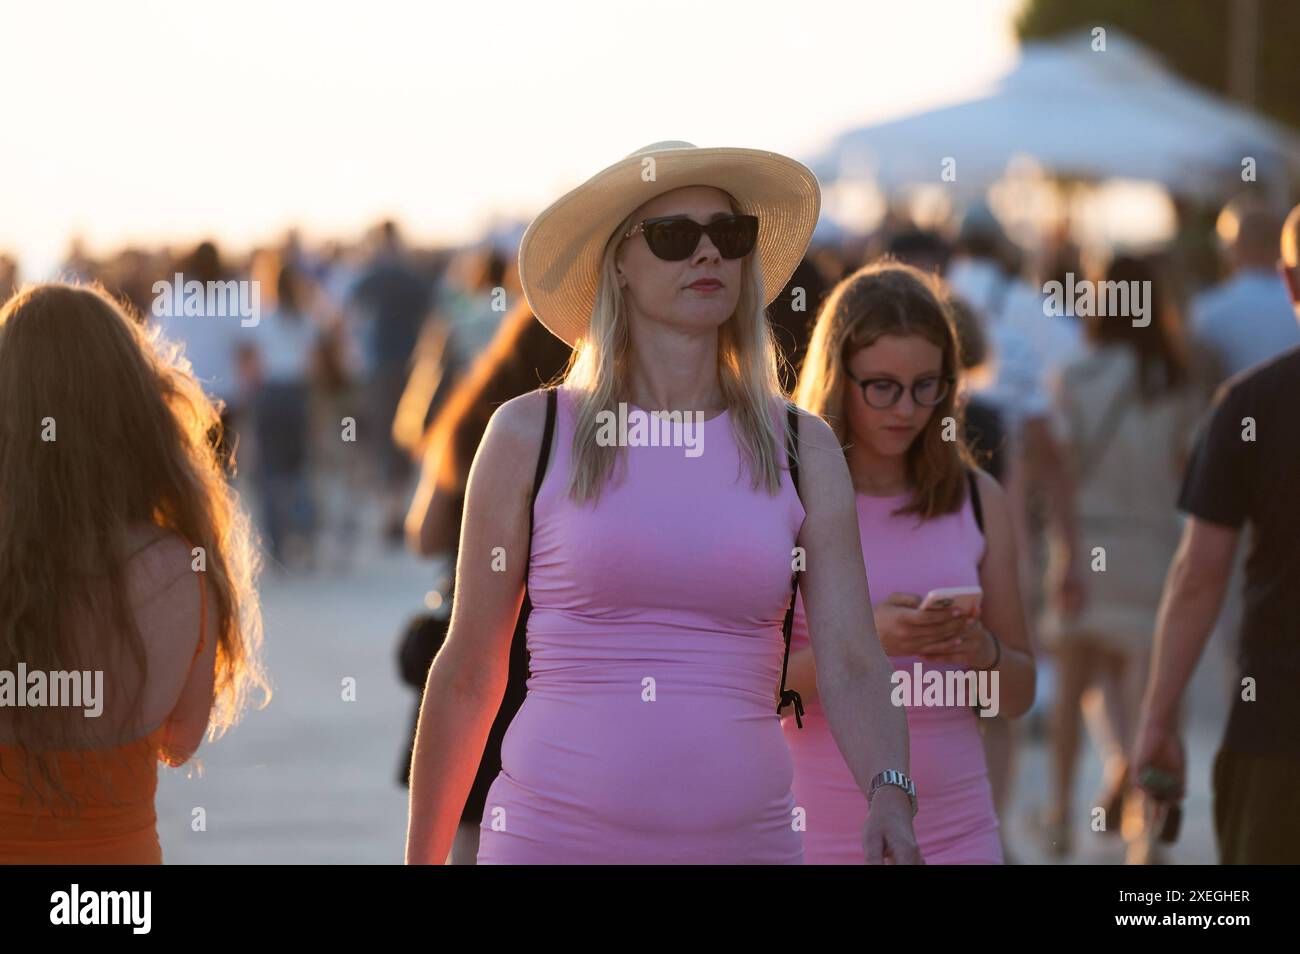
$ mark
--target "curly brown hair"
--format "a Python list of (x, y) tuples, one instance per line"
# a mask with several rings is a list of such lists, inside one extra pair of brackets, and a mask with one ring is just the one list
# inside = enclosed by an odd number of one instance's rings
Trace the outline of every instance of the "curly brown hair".
[[(206, 589), (215, 602), (219, 622), (209, 736), (215, 739), (238, 720), (255, 686), (269, 702), (270, 688), (260, 662), (261, 619), (255, 582), (258, 564), (251, 526), (218, 458), (211, 435), (220, 433), (219, 410), (201, 390), (179, 348), (138, 322), (101, 287), (51, 283), (24, 288), (0, 309), (0, 580), (0, 669), (71, 670), (88, 653), (73, 624), (74, 619), (102, 621), (95, 638), (117, 642), (106, 650), (135, 666), (142, 688), (148, 671), (145, 647), (128, 598), (125, 543), (129, 526), (153, 524), (204, 550)], [(42, 802), (76, 803), (61, 783), (56, 753), (85, 748), (87, 727), (76, 708), (13, 708), (8, 724), (23, 766), (23, 785)], [(139, 691), (127, 711), (116, 713), (120, 725), (134, 724), (142, 699)], [(54, 441), (42, 439), (50, 422), (57, 428)]]

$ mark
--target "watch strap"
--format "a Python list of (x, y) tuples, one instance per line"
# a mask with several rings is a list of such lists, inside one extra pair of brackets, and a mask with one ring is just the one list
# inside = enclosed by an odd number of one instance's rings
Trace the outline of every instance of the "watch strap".
[(916, 815), (918, 808), (915, 785), (911, 778), (901, 771), (893, 769), (888, 769), (879, 773), (871, 780), (868, 793), (868, 801), (869, 807), (877, 790), (885, 785), (893, 785), (899, 787), (907, 794), (912, 807), (912, 816)]

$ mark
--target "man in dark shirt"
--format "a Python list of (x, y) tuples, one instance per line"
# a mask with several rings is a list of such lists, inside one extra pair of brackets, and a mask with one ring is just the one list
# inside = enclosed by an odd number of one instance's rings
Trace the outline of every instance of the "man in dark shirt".
[[(1166, 582), (1158, 619), (1153, 659), (1133, 759), (1135, 779), (1148, 766), (1172, 773), (1180, 788), (1185, 784), (1185, 760), (1176, 727), (1176, 710), (1217, 617), (1243, 525), (1250, 526), (1238, 661), (1240, 678), (1214, 769), (1214, 811), (1221, 863), (1300, 863), (1300, 348), (1294, 348), (1231, 378), (1220, 388), (1212, 411), (1202, 426), (1180, 495), (1179, 508), (1190, 517)], [(1300, 209), (1298, 205), (1287, 218), (1282, 237), (1282, 270), (1300, 318)]]

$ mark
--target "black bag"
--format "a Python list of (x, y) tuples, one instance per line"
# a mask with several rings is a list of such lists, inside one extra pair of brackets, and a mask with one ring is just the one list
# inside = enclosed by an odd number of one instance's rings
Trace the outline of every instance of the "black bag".
[(423, 690), (432, 662), (445, 640), (450, 621), (450, 617), (437, 617), (430, 614), (418, 614), (409, 621), (403, 635), (398, 652), (399, 669), (403, 682), (417, 690)]

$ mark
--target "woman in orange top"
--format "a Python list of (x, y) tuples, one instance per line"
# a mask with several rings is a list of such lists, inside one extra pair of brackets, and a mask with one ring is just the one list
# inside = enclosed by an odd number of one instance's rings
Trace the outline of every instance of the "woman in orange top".
[[(254, 687), (271, 696), (259, 661), (260, 617), (254, 585), (256, 563), (249, 524), (213, 450), (220, 429), (218, 409), (205, 397), (178, 350), (136, 323), (101, 289), (48, 284), (22, 290), (0, 309), (0, 838), (1, 863), (162, 863), (154, 805), (158, 760), (176, 766), (190, 759), (207, 731), (214, 739), (237, 721)], [(82, 692), (57, 674), (86, 675), (75, 680)]]

